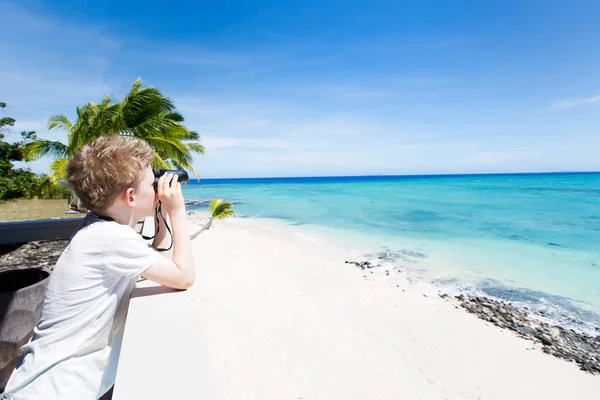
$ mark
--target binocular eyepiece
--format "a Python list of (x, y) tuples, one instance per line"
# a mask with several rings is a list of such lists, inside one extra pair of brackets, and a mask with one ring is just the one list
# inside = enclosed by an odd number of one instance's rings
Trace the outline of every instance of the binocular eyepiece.
[(184, 170), (175, 170), (159, 169), (155, 169), (153, 170), (154, 176), (154, 188), (156, 191), (157, 187), (158, 181), (161, 176), (168, 173), (171, 173), (178, 176), (178, 182), (182, 183), (186, 183), (190, 180), (189, 179), (188, 173)]

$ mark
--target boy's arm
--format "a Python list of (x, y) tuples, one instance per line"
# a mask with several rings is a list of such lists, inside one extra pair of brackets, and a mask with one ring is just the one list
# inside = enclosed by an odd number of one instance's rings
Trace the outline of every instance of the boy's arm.
[(177, 181), (177, 175), (168, 174), (159, 178), (158, 189), (158, 193), (159, 197), (163, 203), (163, 209), (169, 213), (173, 240), (173, 255), (172, 260), (164, 256), (159, 257), (157, 261), (140, 275), (165, 286), (181, 289), (187, 289), (194, 283), (195, 277), (195, 267), (193, 259), (192, 246), (189, 236), (189, 230), (187, 224), (187, 218), (180, 184)]

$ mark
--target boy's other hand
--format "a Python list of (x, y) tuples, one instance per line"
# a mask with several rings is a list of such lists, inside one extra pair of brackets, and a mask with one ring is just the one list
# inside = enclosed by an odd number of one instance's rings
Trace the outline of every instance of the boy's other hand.
[(165, 211), (170, 215), (175, 215), (181, 213), (185, 214), (185, 204), (181, 188), (181, 184), (178, 180), (178, 176), (170, 173), (160, 176), (157, 186), (157, 195), (163, 206)]

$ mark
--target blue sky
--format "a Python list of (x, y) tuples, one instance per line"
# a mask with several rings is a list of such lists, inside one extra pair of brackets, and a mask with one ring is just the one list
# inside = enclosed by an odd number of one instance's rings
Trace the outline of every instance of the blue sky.
[[(200, 133), (208, 154), (196, 156), (194, 163), (203, 178), (226, 177), (403, 174), (600, 170), (600, 30), (598, 1), (325, 1), (259, 1), (179, 2), (87, 1), (69, 2), (24, 0), (13, 2), (0, 1), (2, 36), (0, 43), (0, 100), (10, 103), (6, 114), (18, 119), (13, 138), (20, 129), (36, 130), (41, 137), (64, 140), (64, 134), (46, 131), (46, 121), (49, 115), (63, 112), (74, 118), (75, 107), (85, 102), (99, 102), (107, 93), (119, 100), (138, 76), (173, 99), (190, 127)], [(35, 172), (46, 172), (49, 159), (30, 164)]]

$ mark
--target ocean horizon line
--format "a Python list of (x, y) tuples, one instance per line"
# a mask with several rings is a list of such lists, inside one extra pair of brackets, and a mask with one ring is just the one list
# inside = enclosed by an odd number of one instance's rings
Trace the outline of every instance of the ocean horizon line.
[(587, 175), (600, 174), (600, 171), (549, 171), (547, 172), (507, 172), (485, 173), (471, 173), (461, 174), (457, 173), (439, 174), (402, 174), (398, 175), (394, 174), (358, 175), (325, 175), (303, 176), (283, 176), (261, 177), (237, 177), (215, 178), (200, 178), (199, 180), (193, 177), (190, 179), (189, 183), (194, 184), (198, 184), (202, 182), (230, 181), (262, 181), (285, 180), (304, 180), (308, 181), (313, 180), (340, 180), (363, 179), (368, 180), (386, 178), (403, 178), (407, 179), (424, 178), (481, 177), (510, 176), (526, 176), (533, 175), (537, 176), (552, 175), (578, 175), (585, 174)]

